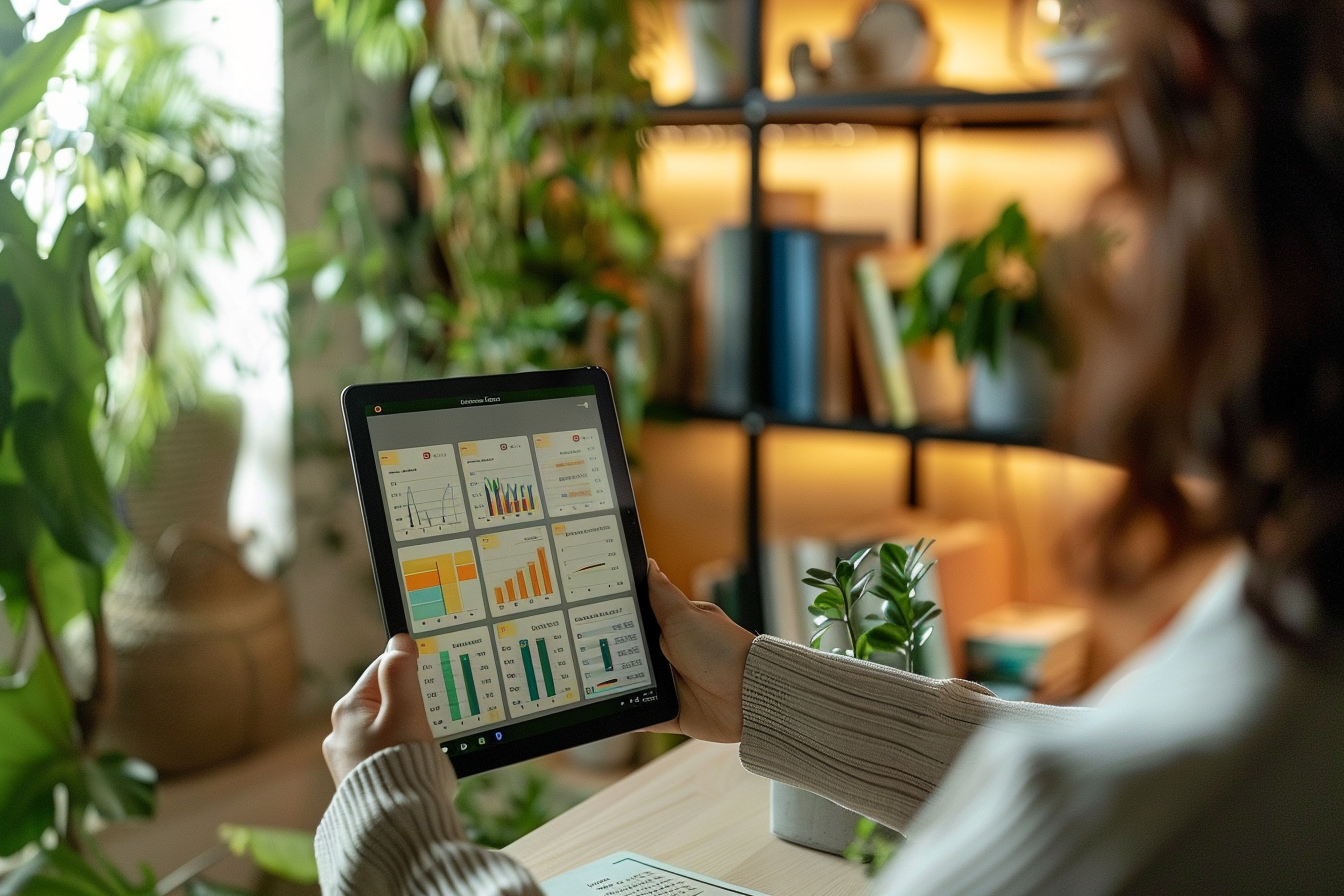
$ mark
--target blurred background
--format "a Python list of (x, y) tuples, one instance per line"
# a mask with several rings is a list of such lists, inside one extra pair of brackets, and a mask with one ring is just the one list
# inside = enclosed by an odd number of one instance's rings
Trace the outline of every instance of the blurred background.
[[(332, 791), (319, 751), (330, 706), (385, 643), (338, 407), (347, 383), (598, 364), (613, 377), (648, 549), (677, 585), (756, 630), (807, 641), (813, 624), (804, 571), (876, 541), (934, 538), (939, 571), (926, 585), (945, 610), (925, 672), (976, 677), (1010, 698), (1067, 701), (1104, 676), (1170, 619), (1200, 576), (1189, 568), (1159, 581), (1119, 618), (1072, 577), (1062, 548), (1117, 485), (1105, 464), (1045, 449), (1047, 424), (1074, 346), (1050, 276), (1064, 248), (1084, 241), (1102, 262), (1125, 251), (1124, 232), (1089, 223), (1094, 199), (1116, 171), (1105, 131), (1103, 84), (1114, 72), (1106, 17), (1084, 0), (363, 0), (0, 0), (0, 481), (5, 616), (0, 723), (25, 733), (0, 750), (8, 865), (132, 886), (144, 861), (165, 893), (180, 884), (285, 890), (279, 877), (306, 877), (304, 834), (314, 828)], [(664, 736), (630, 735), (469, 782), (459, 800), (479, 841), (501, 846), (676, 743)]]

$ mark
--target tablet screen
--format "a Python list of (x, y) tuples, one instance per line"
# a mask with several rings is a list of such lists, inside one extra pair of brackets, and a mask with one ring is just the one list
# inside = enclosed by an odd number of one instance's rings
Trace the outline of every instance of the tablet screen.
[(607, 445), (594, 387), (574, 386), (370, 405), (364, 407), (407, 625), (418, 646), (421, 693), (433, 734), (452, 753), (488, 746), (525, 725), (528, 735), (546, 731), (548, 718), (583, 706), (609, 704), (610, 711), (655, 697), (655, 682)]

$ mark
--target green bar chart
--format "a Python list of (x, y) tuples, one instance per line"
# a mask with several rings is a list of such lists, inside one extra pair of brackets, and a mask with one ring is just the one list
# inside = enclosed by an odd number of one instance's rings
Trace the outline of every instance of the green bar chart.
[(633, 597), (623, 597), (589, 604), (568, 611), (570, 626), (578, 654), (578, 666), (584, 694), (589, 697), (647, 687), (652, 684), (638, 619), (638, 613)]
[(489, 629), (482, 627), (472, 629), (417, 639), (419, 682), (431, 730), (436, 737), (445, 737), (502, 722), (506, 716), (501, 679), (490, 644)]
[(509, 715), (513, 718), (566, 705), (580, 700), (578, 680), (570, 647), (564, 614), (558, 611), (522, 617), (493, 625)]

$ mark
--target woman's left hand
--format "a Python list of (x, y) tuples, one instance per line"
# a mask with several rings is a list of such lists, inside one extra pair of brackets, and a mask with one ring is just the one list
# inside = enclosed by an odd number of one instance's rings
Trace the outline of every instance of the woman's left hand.
[(373, 661), (346, 695), (335, 704), (332, 713), (332, 733), (323, 741), (323, 754), (337, 787), (359, 763), (384, 749), (401, 744), (420, 741), (433, 742), (433, 736), (426, 717), (418, 681), (418, 656), (415, 642), (409, 634), (400, 633), (390, 640), (384, 653)]

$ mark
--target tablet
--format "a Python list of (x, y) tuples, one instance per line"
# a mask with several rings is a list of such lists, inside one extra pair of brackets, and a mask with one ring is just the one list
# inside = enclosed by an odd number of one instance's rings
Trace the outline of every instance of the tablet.
[(676, 718), (678, 710), (671, 669), (659, 650), (659, 630), (648, 600), (647, 561), (609, 380), (600, 368), (349, 386), (343, 393), (343, 410), (381, 607), (388, 633), (410, 632), (419, 652), (419, 681), (430, 728), (460, 775), (468, 775)]

